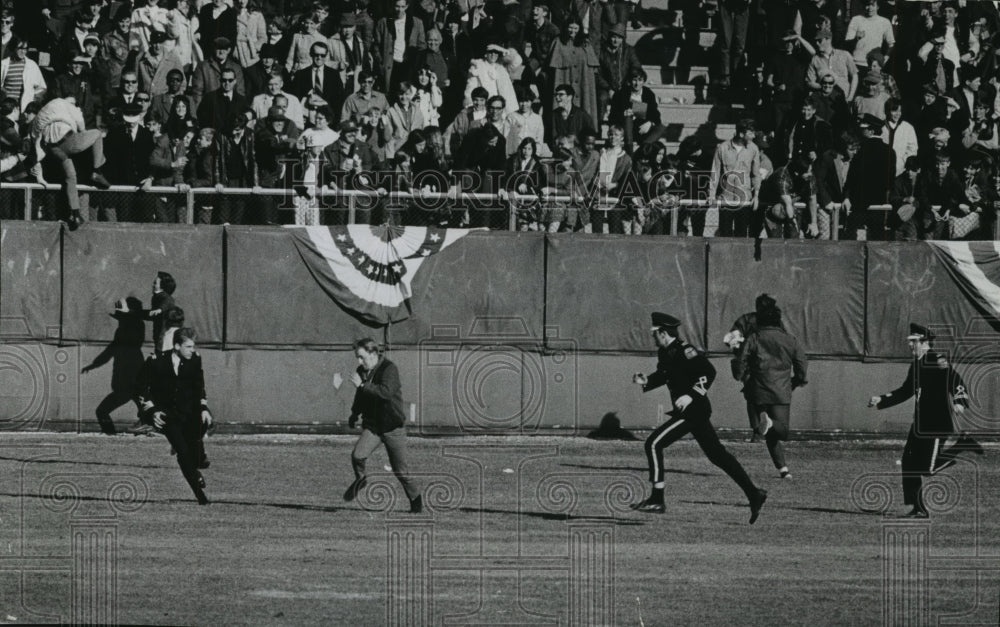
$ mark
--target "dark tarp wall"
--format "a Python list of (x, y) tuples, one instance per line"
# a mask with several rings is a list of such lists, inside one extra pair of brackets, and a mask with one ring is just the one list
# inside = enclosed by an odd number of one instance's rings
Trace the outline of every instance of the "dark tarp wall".
[(60, 329), (61, 287), (61, 259), (60, 226), (56, 223), (40, 223), (5, 221), (0, 226), (0, 337), (5, 340), (18, 339), (59, 339)]
[(498, 233), (472, 232), (424, 262), (412, 281), (411, 317), (388, 328), (388, 341), (395, 346), (414, 346), (427, 342), (460, 340), (465, 343), (480, 344), (507, 343), (538, 343), (543, 336), (544, 268), (544, 235), (536, 233)]
[(561, 339), (575, 343), (578, 350), (599, 351), (645, 351), (651, 348), (650, 315), (654, 310), (669, 313), (682, 319), (682, 335), (697, 347), (703, 346), (705, 299), (705, 242), (700, 239), (567, 234), (546, 236), (548, 260), (546, 266), (546, 326), (557, 330)]
[(808, 354), (860, 357), (864, 347), (864, 293), (865, 275), (864, 242), (840, 242), (777, 240), (765, 240), (760, 243), (759, 260), (755, 260), (755, 243), (750, 241), (712, 239), (709, 244), (708, 283), (708, 347), (715, 351), (729, 351), (722, 339), (739, 316), (753, 310), (756, 297), (764, 291), (774, 297), (782, 310), (786, 328), (799, 339)]
[[(147, 310), (151, 304), (152, 285), (158, 271), (169, 272), (176, 279), (175, 303), (185, 311), (186, 323), (198, 332), (198, 341), (205, 344), (220, 344), (223, 338), (222, 227), (203, 226), (89, 223), (85, 228), (64, 234), (64, 310), (63, 339), (78, 341), (106, 341), (112, 339), (116, 326), (109, 313), (117, 299), (131, 295), (139, 298)], [(146, 329), (146, 340), (151, 342), (151, 322)]]
[(342, 309), (321, 289), (298, 254), (289, 230), (270, 227), (227, 227), (227, 347), (262, 345), (301, 346), (347, 346), (361, 337), (372, 337), (380, 342), (384, 339), (382, 329), (362, 323)]
[(915, 322), (929, 327), (941, 338), (989, 339), (990, 343), (996, 343), (997, 335), (982, 323), (983, 317), (965, 298), (929, 245), (887, 243), (869, 243), (868, 332), (867, 355), (876, 358), (907, 358), (910, 354), (906, 340), (909, 322)]

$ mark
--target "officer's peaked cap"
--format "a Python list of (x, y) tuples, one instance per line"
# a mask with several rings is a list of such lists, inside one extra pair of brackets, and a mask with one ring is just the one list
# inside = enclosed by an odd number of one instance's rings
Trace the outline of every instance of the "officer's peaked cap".
[(673, 316), (665, 313), (657, 312), (653, 312), (651, 316), (653, 329), (658, 329), (664, 327), (675, 329), (681, 325), (681, 321)]
[(910, 323), (909, 328), (909, 334), (907, 337), (908, 340), (928, 341), (935, 339), (933, 333), (925, 327), (921, 325), (913, 323)]

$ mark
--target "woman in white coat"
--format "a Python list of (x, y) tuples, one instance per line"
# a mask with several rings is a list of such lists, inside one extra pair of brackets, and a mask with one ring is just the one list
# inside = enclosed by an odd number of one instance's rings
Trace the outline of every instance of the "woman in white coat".
[[(22, 111), (32, 101), (41, 101), (45, 94), (47, 86), (41, 71), (37, 63), (27, 57), (28, 45), (27, 41), (17, 41), (13, 55), (3, 59), (0, 65), (0, 85), (7, 96), (17, 99), (19, 103), (19, 110)], [(19, 93), (10, 93), (16, 89)]]
[(500, 61), (507, 50), (497, 44), (490, 44), (487, 48), (484, 59), (474, 59), (469, 70), (469, 75), (465, 91), (464, 106), (468, 107), (472, 103), (471, 91), (477, 87), (484, 87), (491, 97), (499, 95), (505, 99), (506, 113), (512, 113), (518, 110), (518, 102), (509, 73), (504, 65)]
[(237, 27), (237, 36), (234, 54), (241, 67), (246, 68), (258, 63), (260, 48), (268, 41), (265, 20), (256, 0), (235, 0), (235, 4)]
[(165, 44), (165, 51), (175, 50), (185, 70), (185, 74), (189, 74), (192, 67), (203, 60), (203, 54), (197, 42), (197, 33), (199, 22), (196, 11), (192, 10), (190, 0), (173, 0), (172, 7), (168, 13), (168, 40)]

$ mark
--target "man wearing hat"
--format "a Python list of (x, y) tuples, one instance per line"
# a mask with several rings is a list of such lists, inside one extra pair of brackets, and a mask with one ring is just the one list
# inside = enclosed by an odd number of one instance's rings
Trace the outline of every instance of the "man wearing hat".
[[(127, 4), (119, 4), (112, 19), (115, 28), (102, 37), (102, 45), (103, 55), (108, 59), (108, 81), (104, 93), (107, 95), (115, 93), (119, 86), (122, 74), (132, 53), (131, 16), (131, 10)], [(134, 45), (138, 46), (137, 39)]]
[(858, 72), (852, 55), (845, 50), (834, 48), (832, 41), (832, 32), (829, 27), (825, 27), (816, 34), (816, 55), (812, 58), (807, 73), (807, 82), (812, 90), (821, 90), (820, 78), (828, 74), (833, 76), (836, 84), (844, 93), (848, 100), (852, 100), (858, 87)]
[[(357, 29), (358, 20), (354, 13), (344, 13), (341, 17), (339, 29), (328, 41), (330, 55), (328, 63), (334, 69), (340, 72), (341, 81), (348, 93), (354, 93), (360, 88), (358, 77), (363, 70), (371, 70), (371, 54)], [(447, 77), (440, 77), (442, 86)]]
[(139, 77), (139, 89), (147, 93), (152, 97), (166, 93), (168, 88), (167, 77), (171, 71), (184, 69), (180, 59), (175, 50), (164, 51), (164, 44), (167, 40), (166, 34), (154, 30), (150, 35), (148, 49), (144, 52), (140, 52), (136, 60), (136, 66)]
[(751, 508), (750, 525), (756, 521), (767, 496), (766, 491), (756, 487), (742, 466), (722, 445), (710, 421), (712, 410), (707, 394), (716, 376), (716, 371), (705, 355), (681, 339), (678, 332), (681, 321), (666, 313), (654, 312), (652, 316), (652, 335), (658, 350), (657, 370), (648, 376), (638, 373), (633, 376), (633, 383), (641, 386), (644, 393), (667, 384), (674, 408), (667, 414), (671, 417), (651, 433), (645, 443), (645, 447), (653, 493), (645, 500), (632, 506), (636, 510), (649, 513), (665, 513), (663, 449), (688, 433), (692, 434), (710, 461), (724, 471), (743, 489)]
[(625, 26), (621, 24), (614, 24), (608, 29), (605, 45), (599, 48), (600, 52), (597, 79), (598, 112), (602, 117), (606, 114), (611, 100), (618, 91), (624, 87), (629, 76), (637, 70), (641, 70), (641, 64), (633, 47), (625, 43)]
[(67, 71), (57, 76), (53, 82), (50, 94), (57, 98), (73, 97), (76, 105), (83, 113), (87, 128), (97, 128), (97, 118), (99, 107), (99, 99), (92, 87), (89, 69), (90, 58), (83, 55), (77, 55), (70, 61)]
[(241, 95), (246, 95), (246, 87), (243, 70), (239, 64), (230, 54), (233, 46), (230, 39), (219, 37), (214, 40), (214, 51), (212, 56), (206, 55), (205, 59), (198, 64), (194, 70), (189, 91), (192, 102), (192, 108), (197, 110), (203, 97), (208, 93), (219, 89), (222, 85), (222, 78), (223, 70), (232, 70), (235, 76), (235, 92)]
[(214, 0), (202, 6), (198, 14), (199, 28), (201, 35), (200, 45), (206, 60), (215, 56), (215, 52), (222, 40), (229, 42), (228, 48), (232, 50), (232, 44), (237, 38), (237, 14), (235, 9), (224, 0)]
[[(141, 104), (133, 103), (123, 107), (122, 112), (124, 124), (111, 127), (105, 140), (105, 149), (107, 160), (105, 175), (112, 184), (132, 186), (138, 188), (148, 188), (152, 183), (151, 157), (155, 147), (154, 139), (151, 132), (141, 124), (143, 110)], [(144, 211), (141, 203), (135, 203), (131, 194), (115, 194), (116, 207), (108, 212), (109, 221), (140, 221), (151, 218), (151, 214)], [(134, 203), (139, 209), (136, 215), (131, 214)]]
[(954, 463), (953, 453), (958, 450), (971, 450), (982, 455), (982, 448), (973, 438), (961, 437), (954, 448), (946, 453), (943, 449), (948, 436), (956, 432), (952, 416), (961, 417), (969, 406), (968, 388), (949, 362), (945, 354), (933, 350), (931, 346), (935, 334), (923, 326), (911, 322), (907, 339), (913, 358), (903, 384), (895, 390), (870, 398), (868, 406), (882, 410), (900, 404), (912, 397), (916, 397), (914, 417), (903, 452), (902, 465), (902, 478), (904, 503), (912, 508), (904, 518), (928, 518), (928, 513), (921, 496), (922, 477), (929, 476)]
[[(259, 119), (256, 125), (254, 135), (259, 182), (262, 187), (279, 188), (284, 186), (285, 172), (284, 162), (293, 160), (296, 153), (296, 147), (300, 132), (290, 120), (284, 116), (280, 107), (272, 106), (265, 117)], [(270, 224), (278, 224), (278, 208), (279, 196), (264, 196), (260, 201), (261, 210), (264, 212), (263, 221)]]
[(888, 200), (888, 194), (895, 177), (895, 151), (881, 140), (883, 121), (872, 114), (865, 114), (860, 120), (862, 139), (858, 153), (851, 161), (846, 183), (846, 191), (851, 203), (851, 213), (848, 217), (848, 227), (847, 234), (849, 238), (876, 240), (884, 239), (886, 212), (882, 210), (869, 210), (870, 205), (885, 205)]
[(858, 119), (870, 114), (884, 122), (885, 113), (884, 108), (889, 96), (883, 88), (882, 77), (874, 72), (870, 72), (865, 75), (860, 92), (851, 103), (851, 113)]
[(915, 66), (914, 76), (923, 83), (929, 83), (935, 86), (940, 95), (951, 91), (954, 86), (956, 63), (945, 56), (946, 32), (941, 24), (932, 30), (930, 41), (918, 52), (918, 58), (914, 60)]

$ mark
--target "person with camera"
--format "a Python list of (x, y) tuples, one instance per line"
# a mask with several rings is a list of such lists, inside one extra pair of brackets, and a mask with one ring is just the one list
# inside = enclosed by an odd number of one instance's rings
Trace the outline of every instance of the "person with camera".
[(345, 501), (352, 501), (367, 484), (366, 461), (380, 443), (384, 445), (393, 471), (400, 482), (410, 502), (410, 513), (419, 513), (423, 511), (422, 496), (416, 479), (409, 473), (406, 450), (405, 415), (398, 367), (384, 356), (373, 339), (365, 338), (354, 342), (354, 353), (359, 365), (349, 379), (356, 389), (348, 424), (353, 430), (360, 419), (362, 432), (352, 452), (351, 458), (355, 479), (343, 496)]
[(208, 407), (201, 356), (195, 350), (196, 333), (194, 329), (186, 327), (174, 331), (173, 350), (152, 360), (144, 367), (139, 387), (139, 395), (144, 411), (150, 416), (154, 426), (166, 436), (177, 456), (178, 463), (184, 476), (200, 505), (206, 505), (210, 502), (204, 492), (205, 482), (198, 467), (206, 467), (203, 438), (206, 431), (214, 422)]
[(722, 470), (741, 487), (748, 499), (751, 511), (750, 524), (755, 524), (768, 493), (763, 489), (757, 488), (738, 460), (722, 445), (710, 420), (712, 409), (707, 394), (717, 373), (704, 354), (680, 338), (678, 330), (682, 322), (677, 317), (655, 311), (652, 315), (652, 335), (658, 350), (657, 370), (648, 376), (641, 373), (634, 374), (632, 380), (645, 393), (667, 384), (674, 408), (667, 414), (671, 417), (651, 433), (644, 444), (653, 491), (650, 497), (631, 506), (637, 511), (660, 514), (665, 513), (663, 450), (688, 433), (692, 434), (710, 461)]

